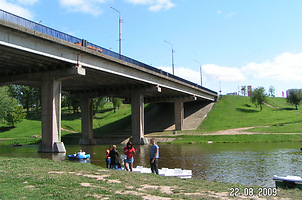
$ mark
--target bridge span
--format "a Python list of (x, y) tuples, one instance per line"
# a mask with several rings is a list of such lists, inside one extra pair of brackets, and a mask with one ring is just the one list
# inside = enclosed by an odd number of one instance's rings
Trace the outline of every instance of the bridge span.
[(169, 102), (174, 103), (175, 126), (177, 130), (182, 130), (184, 117), (184, 102), (193, 101), (216, 101), (218, 93), (158, 69), (90, 43), (85, 40), (77, 38), (42, 25), (0, 10), (0, 85), (17, 84), (41, 87), (42, 121), (42, 140), (39, 152), (65, 152), (65, 147), (61, 140), (61, 90), (70, 91), (81, 100), (81, 111), (82, 137), (79, 144), (96, 144), (93, 135), (93, 109), (92, 101), (93, 97), (107, 96), (124, 98), (131, 104), (132, 112), (132, 140), (134, 144), (144, 144), (148, 143), (144, 137), (144, 103), (155, 102)]

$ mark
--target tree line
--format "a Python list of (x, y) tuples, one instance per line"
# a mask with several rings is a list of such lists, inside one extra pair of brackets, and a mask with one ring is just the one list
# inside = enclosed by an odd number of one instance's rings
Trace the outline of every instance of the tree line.
[[(9, 126), (14, 127), (16, 123), (21, 121), (31, 112), (37, 114), (41, 111), (41, 93), (40, 88), (21, 85), (11, 85), (0, 87), (0, 124), (6, 124)], [(70, 113), (76, 113), (80, 111), (80, 100), (69, 92), (65, 91), (62, 91), (61, 100), (61, 106), (67, 108)], [(111, 102), (113, 107), (111, 108), (114, 110), (119, 109), (122, 103), (122, 99), (118, 98), (100, 97), (93, 99), (93, 107), (94, 113), (103, 110), (104, 106), (107, 102)]]

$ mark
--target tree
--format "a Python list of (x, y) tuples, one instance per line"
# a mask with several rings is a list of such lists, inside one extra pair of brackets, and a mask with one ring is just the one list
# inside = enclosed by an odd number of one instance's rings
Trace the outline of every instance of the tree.
[(275, 97), (275, 90), (274, 86), (270, 86), (269, 90), (268, 90), (270, 98), (271, 97)]
[(9, 97), (8, 92), (8, 87), (0, 87), (0, 118), (2, 121), (2, 123), (5, 122), (9, 125), (13, 126), (14, 127), (16, 122), (19, 122), (27, 116), (25, 115), (27, 114), (23, 113), (23, 107), (19, 105), (17, 100), (15, 98)]
[(262, 111), (262, 106), (264, 103), (266, 99), (267, 95), (266, 95), (264, 87), (259, 87), (253, 90), (252, 91), (250, 96), (251, 100), (251, 102), (255, 104), (257, 108), (257, 105), (261, 106), (260, 107), (260, 111)]
[(289, 93), (289, 95), (287, 97), (287, 102), (295, 106), (296, 110), (298, 110), (298, 105), (301, 103), (302, 99), (302, 93), (299, 91), (295, 90), (291, 90)]
[(37, 112), (40, 105), (40, 90), (41, 89), (28, 86), (18, 85), (9, 85), (8, 88), (9, 96), (15, 98), (27, 111), (28, 114), (29, 110), (30, 109), (34, 110), (33, 109), (33, 107), (35, 107)]
[(5, 123), (5, 118), (9, 110), (10, 106), (10, 97), (8, 95), (8, 88), (6, 87), (0, 87), (0, 118), (3, 124), (4, 121)]
[(256, 107), (257, 109), (258, 103), (257, 102), (256, 95), (253, 94), (254, 91), (252, 89), (250, 92), (250, 100)]
[(119, 109), (122, 103), (122, 99), (118, 98), (112, 98), (112, 100), (114, 112), (114, 114), (117, 107)]
[(10, 126), (15, 127), (15, 123), (22, 121), (26, 116), (26, 113), (23, 113), (23, 106), (19, 106), (16, 99), (11, 98), (11, 108), (10, 112), (8, 112), (5, 118), (6, 121), (8, 125), (12, 125)]
[(97, 97), (99, 98), (94, 98), (93, 101), (94, 109), (94, 113), (98, 111), (98, 109), (103, 110), (104, 106), (106, 103), (106, 98), (104, 97)]
[(76, 97), (77, 96), (71, 94), (69, 91), (63, 91), (62, 94), (62, 98), (61, 105), (62, 107), (66, 107), (67, 106), (69, 111), (70, 109), (71, 111), (71, 107), (72, 107), (73, 113), (74, 114), (77, 112), (79, 112), (80, 104), (80, 99)]
[(246, 96), (247, 88), (246, 86), (241, 86), (241, 92), (243, 96)]

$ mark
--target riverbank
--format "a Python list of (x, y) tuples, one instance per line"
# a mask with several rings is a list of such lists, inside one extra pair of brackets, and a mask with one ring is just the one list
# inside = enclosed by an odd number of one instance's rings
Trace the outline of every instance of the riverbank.
[[(83, 163), (77, 163), (66, 161), (54, 161), (46, 159), (32, 158), (14, 158), (0, 157), (0, 180), (1, 186), (0, 195), (0, 199), (132, 199), (206, 199), (210, 198), (217, 199), (233, 199), (232, 194), (232, 188), (239, 188), (238, 199), (251, 199), (251, 197), (244, 196), (243, 192), (245, 188), (251, 188), (251, 186), (236, 185), (229, 183), (209, 182), (209, 181), (193, 179), (181, 179), (174, 177), (165, 177), (149, 174), (131, 173), (123, 171), (109, 170), (91, 164)], [(289, 190), (277, 189), (277, 197), (269, 197), (273, 199), (299, 199), (301, 195), (301, 190)], [(253, 187), (255, 192), (254, 198), (259, 198), (258, 187)]]
[(182, 131), (166, 132), (162, 132), (152, 133), (145, 136), (148, 138), (153, 138), (151, 137), (157, 138), (157, 141), (164, 143), (192, 144), (205, 143), (245, 143), (268, 142), (298, 142), (302, 141), (302, 133), (277, 133), (253, 132), (252, 130), (257, 129), (254, 127), (248, 127), (242, 128), (231, 129), (219, 131), (208, 133), (201, 133), (197, 131)]
[[(214, 106), (198, 129), (189, 131), (177, 131), (177, 135), (173, 134), (173, 131), (168, 131), (157, 133), (145, 134), (146, 137), (157, 137), (160, 142), (195, 143), (218, 142), (279, 142), (302, 141), (302, 116), (301, 114), (302, 106), (297, 107), (301, 110), (293, 110), (286, 102), (286, 98), (268, 98), (267, 102), (261, 111), (253, 105), (248, 97), (236, 96), (223, 96)], [(127, 105), (123, 105), (115, 112), (110, 108), (111, 104), (107, 103), (102, 112), (97, 112), (93, 120), (94, 131), (94, 136), (97, 140), (107, 144), (118, 143), (125, 141), (131, 136), (131, 132), (124, 131), (131, 123), (131, 108)], [(38, 114), (27, 115), (28, 118), (17, 124), (15, 128), (5, 127), (0, 127), (0, 145), (11, 145), (15, 142), (26, 145), (29, 144), (39, 144), (41, 141), (41, 124), (40, 120), (41, 116)], [(67, 145), (78, 144), (81, 137), (81, 122), (79, 113), (70, 114), (68, 110), (62, 109), (62, 141)]]

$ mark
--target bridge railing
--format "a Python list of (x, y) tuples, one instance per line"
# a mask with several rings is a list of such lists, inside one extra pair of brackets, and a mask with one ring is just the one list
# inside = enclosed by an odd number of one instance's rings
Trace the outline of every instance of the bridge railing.
[(99, 46), (82, 39), (78, 38), (62, 32), (56, 30), (43, 25), (10, 13), (0, 9), (0, 19), (11, 22), (30, 29), (61, 39), (72, 43), (77, 44), (83, 45), (83, 41), (85, 43), (84, 46), (93, 48), (100, 51), (104, 54), (124, 61), (150, 70), (164, 75), (180, 81), (188, 84), (205, 90), (212, 93), (217, 93), (213, 91), (203, 87), (197, 84), (169, 73), (162, 70), (143, 63), (141, 62), (117, 53)]

